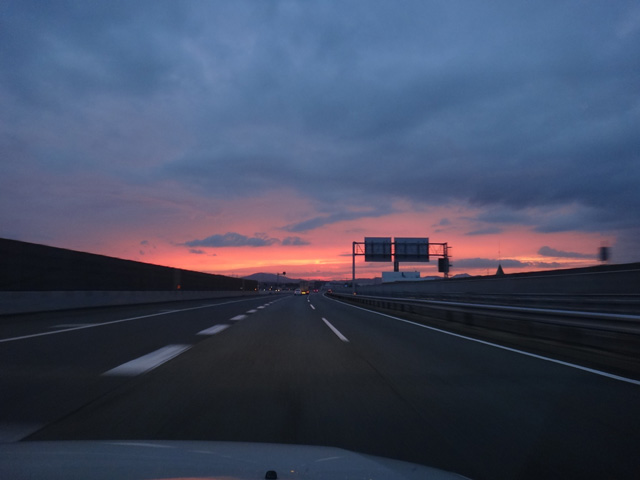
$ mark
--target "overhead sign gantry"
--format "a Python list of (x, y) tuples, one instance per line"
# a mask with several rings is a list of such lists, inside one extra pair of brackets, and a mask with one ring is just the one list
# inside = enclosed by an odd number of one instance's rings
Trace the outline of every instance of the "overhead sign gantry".
[(430, 243), (427, 237), (395, 237), (393, 241), (391, 237), (365, 237), (363, 242), (353, 242), (352, 253), (352, 282), (353, 290), (355, 294), (355, 256), (365, 256), (365, 262), (394, 262), (394, 272), (399, 272), (399, 262), (417, 263), (429, 262), (431, 257), (438, 257), (438, 271), (444, 273), (444, 277), (448, 278), (449, 266), (449, 248), (447, 243)]

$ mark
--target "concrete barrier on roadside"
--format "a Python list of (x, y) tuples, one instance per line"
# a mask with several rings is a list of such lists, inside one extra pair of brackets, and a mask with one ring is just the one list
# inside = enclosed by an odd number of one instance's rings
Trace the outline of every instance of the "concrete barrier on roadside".
[[(388, 283), (373, 285), (357, 285), (357, 294), (379, 296), (411, 296), (420, 297), (444, 294), (446, 295), (457, 294), (465, 295), (472, 294), (504, 294), (511, 295), (515, 294), (588, 295), (594, 294), (601, 295), (607, 294), (616, 295), (637, 295), (640, 291), (640, 262), (630, 264), (604, 265), (595, 267), (510, 274), (499, 276), (486, 276), (405, 282)], [(343, 293), (349, 293), (351, 289), (345, 288)]]

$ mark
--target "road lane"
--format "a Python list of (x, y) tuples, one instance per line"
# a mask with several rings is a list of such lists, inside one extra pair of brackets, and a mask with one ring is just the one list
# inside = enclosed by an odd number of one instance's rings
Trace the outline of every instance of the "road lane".
[(103, 373), (171, 344), (194, 344), (204, 339), (197, 333), (220, 323), (230, 323), (230, 319), (248, 310), (272, 301), (274, 296), (239, 300), (174, 303), (169, 307), (155, 305), (108, 309), (95, 309), (76, 312), (56, 312), (49, 316), (41, 314), (3, 317), (0, 323), (0, 338), (4, 340), (0, 345), (0, 441), (17, 440), (55, 419), (60, 417), (103, 395), (122, 383), (123, 379), (102, 377)]
[[(462, 460), (452, 457), (453, 445), (443, 449), (443, 441), (412, 405), (406, 403), (367, 363), (363, 361), (336, 336), (301, 297), (289, 297), (262, 314), (256, 314), (235, 327), (199, 344), (181, 356), (81, 410), (76, 414), (44, 429), (31, 439), (62, 439), (79, 438), (94, 439), (123, 438), (210, 439), (342, 446), (354, 450), (400, 458), (409, 454), (414, 459), (426, 448), (444, 462), (458, 467)], [(411, 433), (405, 439), (398, 436), (402, 431)]]
[[(640, 473), (636, 454), (640, 445), (639, 387), (436, 332), (326, 299), (318, 294), (307, 297), (286, 297), (260, 310), (257, 304), (227, 314), (245, 317), (212, 336), (203, 336), (189, 350), (149, 372), (120, 383), (63, 418), (36, 432), (30, 439), (172, 439), (227, 440), (328, 445), (430, 465), (462, 473), (472, 478), (637, 478)], [(350, 341), (341, 341), (327, 322)]]
[(346, 304), (323, 298), (315, 302), (318, 308), (336, 308), (333, 322), (350, 340), (355, 349), (401, 392), (422, 408), (433, 412), (441, 429), (452, 429), (456, 444), (461, 451), (473, 451), (484, 470), (499, 464), (493, 472), (495, 478), (504, 476), (504, 472), (513, 472), (510, 478), (602, 478), (636, 478), (640, 471), (635, 452), (640, 451), (640, 387), (635, 383), (624, 382), (477, 342), (431, 330), (383, 315), (370, 313)]

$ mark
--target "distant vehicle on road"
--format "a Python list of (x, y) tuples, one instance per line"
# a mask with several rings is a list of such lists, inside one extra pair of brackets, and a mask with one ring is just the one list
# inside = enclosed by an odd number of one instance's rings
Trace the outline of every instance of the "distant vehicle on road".
[(301, 294), (301, 289), (297, 288), (299, 289), (295, 289), (294, 294), (295, 295), (301, 295), (302, 293)]

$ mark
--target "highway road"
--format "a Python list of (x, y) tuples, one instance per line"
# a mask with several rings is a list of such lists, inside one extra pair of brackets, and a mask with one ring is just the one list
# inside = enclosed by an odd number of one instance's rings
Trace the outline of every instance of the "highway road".
[(79, 439), (198, 440), (242, 441), (333, 446), (437, 467), (477, 479), (640, 478), (640, 382), (585, 370), (429, 328), (313, 294), (309, 296), (280, 295), (0, 317), (0, 442)]

